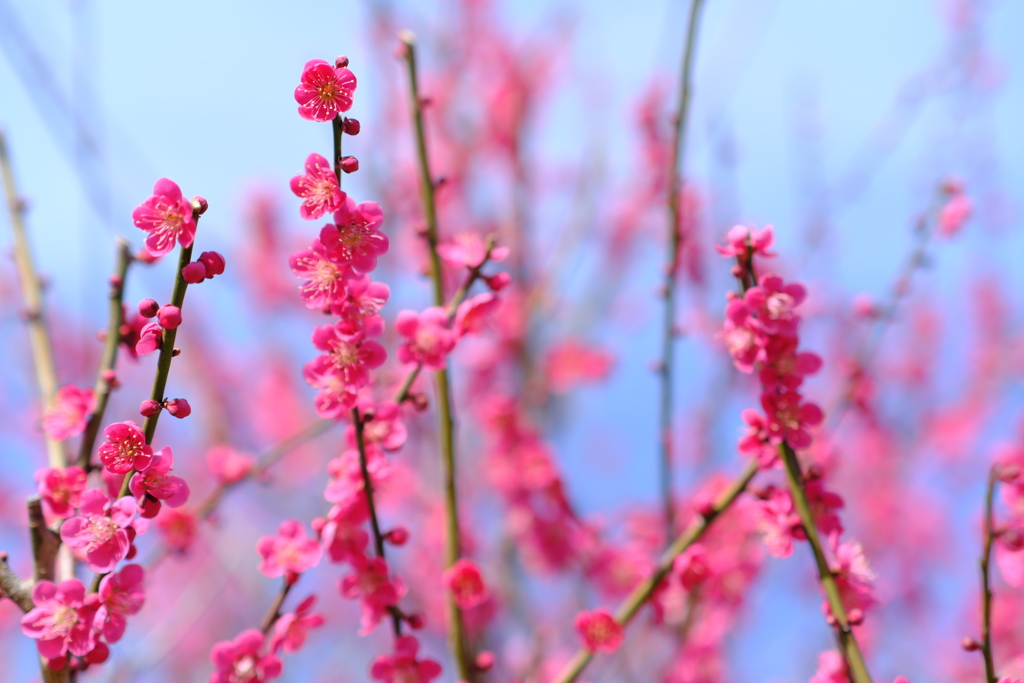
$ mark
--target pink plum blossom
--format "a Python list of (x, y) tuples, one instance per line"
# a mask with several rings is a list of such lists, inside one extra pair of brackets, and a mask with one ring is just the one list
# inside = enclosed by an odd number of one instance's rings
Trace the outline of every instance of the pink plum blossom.
[(21, 629), (25, 635), (36, 640), (37, 648), (41, 656), (47, 659), (55, 659), (69, 652), (81, 656), (87, 654), (96, 645), (93, 624), (96, 608), (87, 605), (85, 587), (79, 579), (69, 579), (58, 584), (45, 580), (38, 581), (33, 588), (32, 597), (35, 607), (21, 618)]
[(440, 675), (442, 670), (438, 663), (429, 659), (417, 660), (419, 644), (415, 637), (406, 635), (395, 638), (395, 652), (392, 656), (380, 655), (372, 664), (370, 673), (373, 679), (387, 683), (429, 683)]
[(270, 578), (303, 573), (317, 564), (321, 558), (322, 550), (317, 538), (307, 538), (303, 525), (296, 520), (285, 520), (280, 525), (276, 536), (262, 536), (257, 543), (257, 552), (263, 557), (258, 569), (265, 575)]
[(481, 604), (487, 599), (489, 592), (478, 566), (470, 560), (463, 558), (456, 562), (444, 572), (442, 579), (445, 585), (454, 597), (455, 604), (462, 610), (467, 610)]
[(389, 238), (378, 230), (384, 219), (382, 208), (376, 202), (363, 202), (358, 204), (350, 197), (346, 197), (340, 209), (333, 214), (334, 224), (328, 224), (322, 228), (319, 237), (328, 258), (335, 263), (342, 266), (349, 266), (362, 273), (371, 272), (376, 266), (377, 258), (387, 253), (389, 246)]
[(772, 257), (777, 255), (768, 251), (773, 246), (774, 238), (772, 225), (759, 230), (737, 225), (730, 229), (727, 234), (725, 246), (715, 245), (716, 251), (723, 256), (746, 258), (747, 250), (750, 249), (752, 253), (766, 257)]
[(118, 572), (109, 574), (101, 580), (99, 592), (101, 602), (95, 618), (96, 627), (100, 632), (107, 643), (118, 642), (126, 629), (126, 617), (136, 614), (142, 607), (145, 597), (143, 585), (145, 572), (142, 567), (136, 564), (127, 564)]
[(65, 521), (60, 530), (61, 540), (70, 547), (83, 552), (90, 568), (97, 573), (108, 572), (129, 553), (130, 539), (127, 530), (135, 520), (137, 509), (136, 500), (129, 496), (112, 501), (103, 489), (93, 488), (85, 491), (81, 497), (80, 514)]
[(96, 401), (94, 391), (88, 388), (83, 389), (72, 385), (68, 385), (59, 388), (56, 393), (53, 405), (45, 412), (42, 423), (44, 431), (54, 440), (63, 441), (71, 437), (76, 436), (85, 430), (88, 415), (94, 410)]
[(133, 211), (132, 216), (135, 225), (148, 233), (145, 242), (146, 249), (154, 256), (161, 256), (171, 251), (179, 241), (182, 247), (189, 247), (194, 240), (196, 228), (191, 202), (183, 197), (179, 186), (169, 179), (161, 178), (154, 185), (153, 194)]
[(298, 112), (303, 119), (324, 122), (334, 119), (339, 112), (346, 112), (352, 107), (353, 94), (357, 84), (356, 76), (348, 69), (343, 67), (335, 67), (323, 60), (316, 59), (307, 61), (303, 68), (300, 85), (294, 90), (294, 96), (299, 105)]
[(209, 678), (209, 683), (260, 683), (278, 678), (282, 671), (281, 661), (272, 653), (261, 654), (265, 641), (265, 635), (254, 628), (241, 632), (233, 641), (222, 641), (214, 645), (210, 653), (210, 659), (216, 669)]
[(99, 457), (105, 468), (114, 474), (124, 474), (134, 470), (138, 471), (143, 470), (148, 466), (153, 455), (153, 448), (146, 444), (144, 435), (135, 423), (130, 421), (126, 421), (109, 425), (103, 432), (107, 440), (99, 449)]
[(207, 467), (215, 476), (219, 484), (226, 486), (236, 483), (249, 475), (257, 464), (253, 457), (237, 451), (227, 446), (217, 446), (212, 448), (207, 452), (206, 459)]
[(589, 652), (600, 652), (613, 653), (621, 646), (624, 636), (622, 627), (606, 610), (598, 610), (579, 613), (575, 620), (575, 627), (586, 648)]
[(470, 232), (456, 234), (452, 239), (452, 241), (438, 245), (437, 251), (446, 264), (453, 268), (475, 268), (483, 264), (485, 258), (494, 262), (501, 262), (507, 258), (509, 251), (507, 247), (493, 247), (488, 256), (485, 242), (479, 233)]
[(316, 597), (311, 595), (300, 603), (294, 612), (284, 614), (276, 621), (270, 643), (269, 649), (273, 654), (280, 650), (289, 653), (298, 652), (304, 645), (310, 631), (323, 625), (324, 619), (322, 615), (311, 613), (316, 601)]
[(300, 208), (300, 217), (310, 220), (316, 220), (326, 213), (332, 213), (340, 209), (346, 195), (341, 189), (336, 175), (327, 159), (318, 153), (311, 153), (307, 158), (305, 165), (305, 173), (292, 178), (290, 185), (293, 193), (304, 200)]
[(408, 310), (400, 312), (396, 318), (395, 329), (405, 340), (398, 350), (398, 359), (404, 363), (421, 363), (425, 369), (437, 371), (445, 368), (447, 355), (454, 349), (456, 342), (456, 334), (450, 327), (446, 311), (439, 307), (431, 307), (418, 314)]
[(80, 505), (80, 497), (86, 486), (86, 474), (84, 470), (76, 466), (70, 466), (66, 468), (42, 468), (35, 473), (40, 496), (50, 515), (54, 517), (65, 518), (72, 516), (74, 509)]
[(390, 579), (388, 566), (383, 558), (352, 558), (351, 566), (354, 572), (342, 578), (339, 583), (340, 593), (347, 599), (360, 600), (362, 614), (359, 635), (366, 635), (373, 631), (387, 612), (388, 608), (396, 606), (400, 598), (405, 592), (404, 585), (399, 578)]
[(179, 507), (187, 501), (189, 494), (188, 484), (181, 478), (169, 474), (173, 464), (173, 454), (169, 446), (156, 452), (147, 467), (133, 475), (130, 484), (130, 490), (135, 497), (141, 500), (145, 494), (166, 503), (171, 508)]

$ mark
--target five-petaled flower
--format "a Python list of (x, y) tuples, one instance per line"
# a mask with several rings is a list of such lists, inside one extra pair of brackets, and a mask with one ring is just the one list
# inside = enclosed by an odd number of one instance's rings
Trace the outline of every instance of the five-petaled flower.
[(195, 237), (196, 225), (191, 202), (183, 196), (179, 186), (174, 182), (166, 178), (161, 178), (154, 185), (153, 194), (134, 210), (132, 216), (135, 225), (148, 233), (145, 242), (146, 249), (154, 256), (160, 256), (169, 253), (179, 241), (182, 247), (191, 246)]
[(601, 652), (612, 653), (616, 651), (623, 641), (623, 630), (621, 626), (607, 611), (599, 609), (578, 614), (575, 621), (576, 629), (583, 641), (586, 649), (591, 652)]
[(335, 118), (339, 112), (346, 112), (352, 107), (353, 94), (357, 84), (356, 77), (349, 69), (342, 67), (335, 67), (323, 60), (315, 59), (306, 62), (303, 68), (300, 85), (295, 88), (294, 96), (299, 105), (298, 112), (304, 119), (323, 122), (329, 121)]
[(340, 187), (338, 179), (326, 158), (316, 153), (311, 153), (306, 160), (304, 174), (295, 176), (291, 179), (290, 186), (293, 193), (304, 200), (300, 208), (302, 218), (311, 220), (318, 219), (326, 213), (332, 213), (340, 209), (346, 196)]
[(288, 574), (301, 574), (317, 564), (322, 556), (321, 546), (315, 538), (307, 538), (303, 525), (296, 520), (285, 520), (280, 525), (276, 536), (262, 536), (257, 543), (257, 552), (263, 557), (258, 569), (270, 579)]

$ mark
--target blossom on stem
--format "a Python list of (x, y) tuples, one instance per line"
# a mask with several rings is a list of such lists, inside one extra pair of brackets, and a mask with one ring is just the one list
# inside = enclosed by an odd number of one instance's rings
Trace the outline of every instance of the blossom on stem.
[(307, 61), (303, 68), (300, 85), (294, 90), (294, 96), (299, 105), (298, 112), (303, 119), (324, 122), (334, 119), (339, 112), (346, 112), (352, 107), (353, 94), (357, 84), (356, 76), (348, 69), (343, 67), (335, 67), (323, 60), (316, 59)]
[(209, 678), (209, 683), (260, 683), (278, 678), (282, 670), (282, 664), (278, 657), (271, 653), (261, 654), (265, 641), (264, 634), (254, 628), (241, 632), (233, 641), (222, 641), (214, 645), (210, 653), (210, 659), (216, 669)]
[(832, 651), (827, 651), (820, 654), (818, 660), (818, 669), (808, 683), (849, 683), (847, 672), (846, 662), (838, 652)]
[(489, 597), (489, 591), (478, 566), (470, 560), (464, 558), (457, 561), (445, 571), (442, 578), (444, 584), (452, 594), (456, 605), (463, 610), (467, 610), (483, 603)]
[(87, 476), (84, 470), (76, 466), (70, 466), (66, 468), (43, 468), (36, 471), (35, 478), (38, 483), (39, 494), (50, 516), (62, 518), (67, 518), (73, 515), (75, 508), (79, 507), (82, 493), (85, 489)]
[(153, 448), (146, 444), (144, 434), (132, 420), (109, 425), (103, 432), (107, 440), (99, 449), (99, 458), (106, 469), (115, 474), (123, 474), (133, 470), (143, 470), (148, 466), (153, 455)]
[(508, 247), (493, 247), (488, 257), (486, 243), (478, 232), (457, 233), (450, 242), (438, 245), (437, 250), (438, 254), (446, 264), (455, 269), (468, 268), (475, 268), (483, 264), (485, 258), (493, 262), (500, 262), (506, 259), (509, 253)]
[[(392, 401), (383, 401), (377, 405), (371, 404), (365, 405), (360, 401), (360, 410), (363, 415), (373, 417), (364, 423), (362, 432), (364, 444), (369, 445), (376, 445), (387, 451), (398, 451), (406, 441), (408, 433), (402, 420), (400, 405)], [(348, 425), (345, 431), (346, 443), (351, 448), (357, 448), (356, 431), (354, 425)]]
[(134, 474), (130, 482), (130, 489), (133, 495), (141, 500), (145, 494), (164, 502), (171, 508), (179, 507), (187, 501), (189, 494), (189, 487), (183, 479), (169, 474), (173, 464), (173, 453), (168, 445), (155, 453), (149, 465), (144, 469)]
[(86, 605), (85, 587), (79, 579), (69, 579), (58, 584), (45, 580), (38, 581), (33, 588), (32, 597), (35, 607), (21, 618), (20, 625), (25, 635), (36, 640), (36, 646), (41, 656), (50, 660), (60, 657), (69, 651), (75, 655), (83, 656), (93, 649), (96, 641), (92, 626), (96, 608)]
[(293, 613), (284, 614), (275, 622), (274, 631), (269, 646), (270, 653), (275, 653), (279, 650), (289, 653), (298, 652), (305, 643), (310, 631), (323, 625), (324, 619), (322, 615), (311, 613), (316, 601), (315, 595), (311, 595), (300, 603)]
[(129, 553), (130, 540), (127, 529), (135, 520), (137, 509), (136, 500), (129, 496), (113, 501), (102, 489), (94, 488), (82, 493), (79, 515), (65, 521), (60, 530), (61, 540), (71, 548), (83, 551), (89, 567), (97, 573), (108, 572)]
[(145, 247), (152, 256), (161, 256), (171, 251), (178, 241), (184, 248), (193, 244), (196, 228), (192, 204), (188, 199), (184, 198), (178, 185), (167, 178), (161, 178), (154, 185), (153, 194), (135, 209), (132, 214), (134, 224), (148, 233), (145, 242)]
[(293, 193), (304, 200), (300, 208), (300, 215), (305, 219), (316, 220), (326, 213), (332, 213), (340, 209), (346, 195), (341, 189), (337, 178), (331, 165), (324, 156), (312, 152), (307, 158), (305, 165), (305, 173), (292, 178), (290, 184)]
[(363, 332), (347, 333), (343, 325), (336, 324), (316, 327), (312, 336), (313, 345), (319, 350), (326, 352), (305, 365), (303, 372), (306, 381), (320, 391), (315, 400), (318, 414), (325, 418), (338, 417), (354, 405), (357, 392), (369, 383), (369, 370), (377, 368), (386, 360), (387, 354), (383, 347), (375, 341), (366, 339)]
[(147, 355), (159, 349), (162, 342), (163, 329), (158, 322), (151, 322), (145, 324), (140, 331), (138, 338), (133, 347), (136, 355), (139, 356)]
[(55, 395), (54, 404), (45, 412), (42, 422), (43, 429), (53, 440), (62, 441), (82, 433), (86, 426), (88, 416), (95, 408), (96, 397), (93, 390), (88, 388), (83, 389), (70, 385), (59, 387)]
[(215, 476), (219, 484), (226, 486), (236, 483), (249, 475), (253, 470), (256, 464), (255, 459), (226, 446), (217, 446), (212, 448), (207, 452), (206, 459), (207, 467)]
[(116, 573), (109, 574), (100, 582), (99, 593), (101, 602), (95, 618), (95, 625), (107, 643), (117, 642), (122, 636), (126, 627), (126, 617), (136, 614), (142, 607), (145, 597), (143, 585), (145, 571), (138, 564), (128, 564)]
[(362, 613), (359, 635), (366, 635), (373, 631), (387, 612), (388, 608), (396, 606), (400, 598), (405, 592), (405, 587), (399, 578), (390, 579), (386, 561), (382, 558), (369, 558), (365, 557), (354, 558), (351, 564), (354, 573), (343, 577), (338, 584), (342, 596), (348, 599), (359, 599)]
[(726, 236), (726, 245), (715, 245), (716, 251), (723, 256), (746, 258), (748, 248), (755, 254), (765, 257), (773, 257), (777, 255), (768, 251), (773, 245), (774, 237), (772, 225), (759, 230), (738, 225), (730, 229)]
[(501, 300), (494, 294), (490, 292), (485, 292), (475, 296), (459, 305), (456, 314), (454, 327), (458, 338), (469, 334), (478, 334), (484, 330), (492, 316), (501, 304)]
[(398, 359), (404, 363), (422, 363), (424, 368), (435, 371), (444, 369), (447, 355), (454, 349), (456, 342), (456, 334), (449, 325), (446, 311), (439, 307), (431, 307), (418, 314), (408, 310), (400, 312), (396, 318), (395, 329), (405, 340), (398, 350)]
[(387, 253), (389, 246), (389, 238), (378, 230), (384, 218), (382, 208), (375, 202), (362, 202), (358, 204), (350, 197), (346, 197), (341, 206), (333, 215), (334, 223), (325, 225), (321, 230), (319, 237), (328, 258), (338, 265), (347, 265), (362, 273), (370, 272), (375, 268), (377, 258)]
[(178, 552), (187, 552), (194, 540), (197, 530), (196, 516), (186, 508), (178, 509), (167, 509), (157, 518), (156, 523), (158, 530), (164, 535), (164, 541), (171, 550)]
[(439, 676), (442, 670), (438, 663), (429, 659), (417, 660), (419, 644), (415, 637), (406, 635), (395, 638), (395, 652), (392, 656), (381, 655), (372, 664), (370, 673), (373, 678), (384, 683), (428, 683)]
[(301, 574), (316, 565), (321, 558), (322, 550), (317, 538), (307, 538), (305, 528), (298, 520), (286, 520), (281, 523), (276, 536), (264, 536), (259, 539), (256, 548), (262, 559), (259, 566), (259, 571), (269, 578), (279, 577), (287, 574)]
[(364, 526), (369, 517), (364, 497), (360, 500), (348, 505), (336, 504), (331, 508), (321, 534), (322, 542), (330, 561), (337, 563), (355, 560), (364, 557), (369, 541), (369, 535)]
[(591, 652), (599, 652), (614, 653), (622, 643), (624, 636), (622, 626), (606, 611), (600, 609), (588, 612), (582, 612), (577, 615), (575, 622), (576, 629), (582, 640), (586, 649)]
[(329, 258), (322, 242), (318, 238), (313, 240), (310, 248), (293, 254), (288, 261), (293, 273), (300, 279), (307, 280), (298, 288), (309, 309), (324, 309), (343, 303), (348, 293), (348, 284), (354, 273), (348, 264), (339, 264)]

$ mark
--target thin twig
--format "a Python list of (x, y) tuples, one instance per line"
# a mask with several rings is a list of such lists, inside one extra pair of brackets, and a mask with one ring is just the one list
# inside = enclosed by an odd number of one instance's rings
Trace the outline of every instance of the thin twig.
[[(443, 280), (440, 257), (437, 250), (439, 237), (434, 178), (430, 169), (426, 140), (422, 102), (419, 92), (416, 60), (415, 37), (405, 30), (400, 37), (404, 45), (404, 55), (408, 70), (408, 76), (420, 178), (420, 189), (426, 221), (424, 236), (429, 248), (434, 301), (436, 306), (444, 306)], [(458, 516), (455, 465), (454, 427), (451, 408), (449, 373), (446, 368), (437, 372), (435, 377), (438, 400), (438, 414), (442, 461), (442, 469), (446, 526), (445, 567), (451, 567), (460, 557), (460, 528)], [(471, 665), (465, 635), (462, 614), (450, 591), (446, 594), (450, 629), (449, 642), (461, 679), (470, 683), (475, 679), (475, 671)]]
[[(719, 516), (728, 509), (745, 489), (758, 471), (757, 460), (751, 460), (744, 471), (719, 497), (705, 514), (699, 515), (663, 554), (656, 569), (650, 577), (635, 588), (620, 606), (615, 616), (616, 622), (624, 628), (630, 623), (640, 609), (649, 599), (659, 585), (672, 569), (675, 558), (701, 539)], [(556, 683), (571, 683), (576, 680), (593, 658), (593, 653), (581, 648), (556, 679)]]
[(9, 566), (6, 553), (0, 553), (0, 590), (2, 594), (13, 601), (22, 611), (27, 613), (35, 607), (34, 603), (31, 597), (30, 583), (22, 579)]
[[(18, 194), (4, 134), (0, 131), (0, 168), (2, 172), (5, 192), (14, 241), (14, 252), (19, 281), (22, 292), (26, 319), (36, 376), (43, 412), (53, 406), (58, 384), (52, 342), (46, 322), (42, 299), (42, 286), (32, 259), (24, 217), (24, 202)], [(44, 432), (49, 467), (61, 468), (67, 465), (63, 444)]]
[(675, 537), (675, 513), (672, 489), (672, 438), (673, 389), (676, 328), (676, 294), (682, 236), (682, 208), (680, 198), (680, 189), (685, 161), (687, 123), (689, 118), (692, 72), (699, 16), (704, 0), (692, 0), (687, 27), (687, 38), (682, 67), (678, 109), (674, 118), (673, 146), (667, 180), (668, 238), (668, 256), (663, 288), (665, 301), (662, 335), (662, 355), (660, 369), (659, 441), (661, 446), (660, 475), (667, 538)]
[(994, 538), (993, 507), (994, 493), (996, 485), (996, 469), (992, 468), (989, 473), (985, 501), (984, 540), (984, 547), (983, 554), (980, 560), (980, 567), (982, 583), (982, 635), (981, 650), (984, 659), (986, 675), (986, 683), (996, 683), (997, 679), (994, 662), (991, 632), (992, 591), (990, 577), (990, 561)]
[(133, 259), (128, 242), (123, 237), (117, 240), (117, 259), (114, 276), (110, 284), (108, 322), (104, 346), (94, 389), (96, 400), (95, 408), (88, 421), (81, 443), (76, 465), (88, 473), (92, 467), (91, 454), (103, 420), (109, 397), (113, 387), (109, 377), (115, 370), (118, 351), (122, 337), (121, 330), (124, 323), (124, 313), (123, 300), (127, 270)]

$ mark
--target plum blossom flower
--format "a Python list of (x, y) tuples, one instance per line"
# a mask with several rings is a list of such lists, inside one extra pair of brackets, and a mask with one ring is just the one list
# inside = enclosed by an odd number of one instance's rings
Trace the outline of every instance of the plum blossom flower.
[(752, 254), (758, 254), (764, 257), (773, 257), (777, 255), (768, 251), (773, 246), (774, 238), (772, 225), (759, 230), (737, 225), (729, 230), (726, 237), (726, 246), (715, 245), (715, 250), (724, 257), (738, 257), (745, 258), (748, 247), (752, 250)]
[(790, 556), (793, 551), (793, 540), (806, 540), (805, 533), (789, 492), (770, 487), (764, 499), (759, 504), (757, 525), (764, 534), (764, 539), (769, 553), (774, 557), (783, 558)]
[(144, 325), (140, 331), (138, 339), (134, 346), (134, 351), (137, 356), (143, 356), (154, 352), (160, 348), (162, 341), (163, 329), (158, 322), (151, 322)]
[(740, 454), (757, 458), (760, 469), (771, 469), (778, 461), (778, 437), (769, 430), (768, 423), (762, 414), (756, 410), (747, 408), (740, 414), (747, 427), (747, 432), (739, 439), (738, 448)]
[(458, 269), (465, 268), (475, 268), (483, 264), (485, 259), (495, 262), (501, 262), (507, 258), (510, 250), (506, 247), (493, 247), (488, 255), (487, 246), (479, 233), (469, 232), (457, 234), (453, 237), (451, 242), (438, 245), (437, 250), (438, 254), (450, 267)]
[(417, 660), (419, 644), (415, 637), (406, 635), (395, 639), (395, 652), (392, 656), (380, 655), (372, 664), (370, 673), (373, 678), (384, 683), (428, 683), (439, 676), (442, 670), (438, 663), (429, 659)]
[(348, 293), (349, 280), (355, 275), (347, 264), (339, 264), (329, 258), (325, 248), (320, 239), (314, 239), (310, 248), (293, 254), (288, 261), (293, 273), (300, 279), (307, 280), (298, 287), (308, 309), (325, 309), (344, 302)]
[(107, 575), (100, 583), (99, 594), (101, 603), (95, 617), (95, 625), (107, 643), (117, 642), (122, 636), (126, 627), (126, 617), (136, 614), (142, 607), (145, 597), (143, 585), (145, 571), (138, 564), (127, 564), (118, 572)]
[(331, 508), (322, 531), (322, 541), (326, 552), (332, 563), (344, 562), (363, 557), (369, 542), (369, 535), (364, 526), (369, 517), (365, 502), (365, 496), (362, 501), (349, 505), (336, 504)]
[(834, 651), (827, 651), (820, 654), (818, 660), (818, 669), (814, 675), (808, 683), (849, 683), (845, 661), (839, 653)]
[(347, 599), (359, 599), (362, 611), (360, 635), (366, 635), (373, 631), (384, 616), (388, 608), (395, 606), (405, 591), (404, 585), (399, 578), (390, 579), (386, 561), (382, 558), (369, 558), (365, 557), (352, 558), (353, 573), (342, 578), (339, 583), (340, 594)]
[(76, 466), (70, 466), (66, 468), (43, 468), (36, 471), (35, 476), (38, 483), (39, 493), (48, 512), (52, 517), (66, 518), (72, 516), (75, 510), (80, 504), (81, 493), (85, 490), (87, 476), (84, 470)]
[(584, 382), (598, 382), (608, 376), (614, 362), (614, 356), (607, 351), (587, 344), (579, 339), (568, 339), (550, 347), (545, 362), (545, 375), (552, 391), (559, 394), (566, 394)]
[(254, 628), (241, 632), (233, 641), (222, 641), (214, 645), (210, 653), (210, 659), (216, 669), (209, 678), (209, 683), (260, 683), (278, 678), (282, 670), (281, 660), (273, 654), (260, 654), (265, 642), (264, 634)]
[(95, 408), (95, 395), (93, 390), (88, 388), (84, 389), (70, 385), (59, 387), (56, 393), (54, 405), (49, 408), (44, 415), (42, 423), (43, 429), (53, 440), (62, 441), (84, 432), (87, 422), (87, 417)]
[(316, 538), (307, 538), (305, 528), (298, 520), (286, 520), (281, 523), (276, 536), (264, 536), (259, 539), (256, 548), (262, 559), (258, 569), (269, 578), (279, 577), (287, 574), (301, 574), (316, 565), (322, 556), (322, 550)]
[(169, 446), (156, 452), (148, 466), (144, 469), (134, 474), (130, 482), (130, 490), (135, 497), (140, 500), (147, 494), (152, 497), (164, 502), (171, 508), (179, 507), (187, 501), (189, 494), (189, 487), (183, 479), (169, 474), (173, 464), (173, 454)]
[(384, 333), (384, 321), (379, 313), (390, 297), (390, 288), (384, 283), (371, 281), (369, 274), (355, 276), (347, 281), (347, 290), (344, 295), (332, 300), (330, 304), (331, 313), (339, 318), (339, 324), (350, 333), (361, 330), (367, 337), (377, 337)]
[[(870, 567), (860, 543), (854, 541), (838, 542), (838, 533), (829, 537), (835, 558), (835, 562), (832, 567), (843, 604), (848, 613), (853, 615), (855, 610), (865, 611), (875, 603), (873, 585), (876, 575)], [(822, 608), (828, 614), (832, 614), (827, 601), (823, 601)]]
[(389, 238), (378, 230), (384, 219), (382, 208), (376, 202), (362, 202), (358, 204), (350, 197), (346, 197), (341, 206), (333, 215), (334, 224), (328, 224), (321, 229), (320, 238), (328, 258), (338, 265), (348, 265), (363, 274), (375, 269), (377, 258), (387, 253), (389, 246)]
[(802, 402), (802, 397), (795, 391), (788, 390), (780, 392), (764, 392), (761, 397), (761, 403), (767, 417), (769, 431), (785, 440), (795, 449), (802, 449), (811, 445), (812, 439), (808, 428), (819, 425), (823, 420), (823, 412), (816, 404), (809, 402)]
[(614, 653), (622, 643), (624, 636), (622, 626), (606, 611), (600, 609), (588, 612), (582, 612), (577, 615), (575, 622), (576, 629), (582, 640), (586, 649), (591, 652), (599, 652)]
[(253, 470), (256, 464), (254, 458), (239, 452), (227, 446), (217, 446), (210, 449), (207, 453), (206, 460), (208, 469), (213, 473), (219, 484), (226, 486), (236, 483), (249, 475)]
[(444, 369), (447, 355), (454, 349), (456, 342), (456, 334), (449, 325), (447, 313), (442, 307), (431, 307), (418, 314), (408, 310), (400, 312), (396, 318), (395, 329), (406, 341), (398, 348), (398, 359), (404, 363), (421, 362), (424, 368), (435, 371)]
[(99, 448), (99, 458), (106, 469), (115, 474), (123, 474), (135, 470), (144, 470), (149, 464), (153, 455), (153, 448), (146, 444), (144, 434), (132, 420), (110, 425), (103, 431), (107, 441)]
[(166, 178), (161, 178), (154, 185), (153, 194), (134, 210), (132, 216), (135, 225), (148, 233), (145, 242), (146, 248), (152, 256), (161, 256), (171, 251), (178, 241), (183, 248), (193, 244), (196, 228), (191, 202), (183, 197), (179, 185)]
[(460, 304), (457, 310), (455, 320), (455, 330), (459, 338), (468, 334), (477, 334), (485, 329), (490, 318), (501, 305), (501, 300), (491, 292), (484, 292)]
[(304, 219), (316, 220), (326, 213), (332, 213), (340, 209), (346, 195), (341, 189), (337, 177), (327, 159), (320, 154), (312, 153), (307, 158), (305, 165), (305, 174), (295, 176), (291, 179), (290, 186), (293, 193), (304, 200), (300, 208), (300, 214)]
[(953, 193), (940, 211), (937, 220), (939, 233), (945, 237), (950, 237), (956, 234), (968, 220), (973, 209), (972, 203), (967, 195), (961, 191)]
[(298, 112), (303, 119), (324, 122), (334, 119), (339, 112), (346, 112), (351, 108), (353, 101), (353, 94), (357, 84), (356, 76), (348, 69), (343, 67), (335, 67), (323, 60), (316, 59), (307, 61), (303, 68), (300, 85), (295, 88), (294, 96), (299, 105)]
[(275, 623), (273, 636), (271, 638), (269, 649), (271, 653), (275, 653), (279, 650), (289, 653), (298, 652), (304, 644), (310, 631), (323, 625), (324, 619), (322, 615), (311, 613), (316, 601), (316, 596), (311, 595), (301, 602), (294, 612), (282, 615)]
[(168, 547), (177, 552), (187, 552), (196, 537), (197, 525), (195, 515), (186, 508), (178, 509), (167, 509), (157, 518), (156, 523), (157, 528), (164, 535), (164, 540)]
[[(372, 415), (372, 419), (368, 420), (363, 427), (363, 439), (365, 444), (378, 446), (387, 451), (398, 451), (406, 441), (408, 433), (402, 420), (400, 405), (393, 401), (383, 401), (377, 405), (360, 405), (363, 415)], [(354, 425), (348, 425), (345, 432), (347, 445), (351, 448), (356, 448), (357, 444)]]
[(80, 514), (65, 521), (60, 530), (61, 540), (71, 548), (83, 551), (90, 568), (97, 573), (110, 572), (118, 562), (128, 554), (130, 539), (126, 529), (134, 523), (137, 510), (136, 500), (128, 495), (112, 503), (109, 497), (102, 489), (94, 488), (84, 492), (81, 497)]
[(387, 354), (383, 347), (375, 341), (366, 339), (362, 332), (346, 333), (344, 325), (336, 324), (316, 327), (312, 336), (313, 345), (319, 350), (326, 352), (305, 365), (303, 372), (306, 381), (312, 386), (320, 390), (315, 400), (318, 414), (326, 418), (338, 417), (354, 405), (357, 392), (369, 383), (369, 370), (377, 368), (386, 360)]
[(479, 568), (475, 563), (470, 560), (463, 558), (456, 562), (443, 573), (443, 583), (453, 595), (455, 604), (462, 610), (467, 610), (481, 604), (487, 599), (489, 592)]
[(33, 588), (31, 597), (36, 607), (20, 618), (21, 629), (25, 635), (36, 640), (37, 648), (41, 656), (49, 660), (55, 659), (70, 651), (74, 655), (83, 656), (93, 649), (96, 641), (92, 626), (96, 608), (87, 606), (85, 588), (79, 579), (69, 579), (58, 584), (45, 580), (38, 581)]

